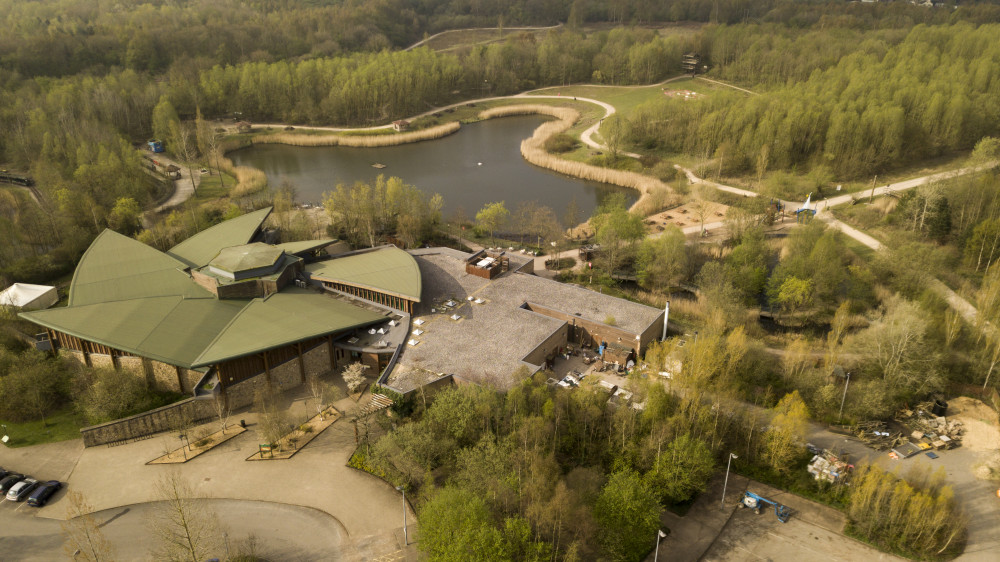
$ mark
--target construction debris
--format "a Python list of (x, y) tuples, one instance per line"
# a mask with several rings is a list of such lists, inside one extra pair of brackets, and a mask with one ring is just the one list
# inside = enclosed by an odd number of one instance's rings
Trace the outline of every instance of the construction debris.
[(895, 420), (910, 430), (910, 438), (923, 449), (948, 449), (959, 445), (964, 431), (964, 425), (961, 421), (955, 420), (950, 421), (942, 415), (947, 408), (947, 404), (939, 401), (921, 403), (914, 409), (903, 409), (896, 413)]
[(808, 472), (813, 475), (816, 480), (824, 480), (833, 483), (846, 479), (853, 466), (827, 450), (824, 450), (814, 456), (807, 467)]

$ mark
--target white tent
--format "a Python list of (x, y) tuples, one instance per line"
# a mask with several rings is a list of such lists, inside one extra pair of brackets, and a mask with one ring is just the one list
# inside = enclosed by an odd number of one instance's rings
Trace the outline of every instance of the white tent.
[(55, 287), (21, 283), (15, 283), (0, 293), (0, 306), (18, 307), (23, 310), (35, 310), (48, 308), (55, 304), (58, 300), (57, 291)]

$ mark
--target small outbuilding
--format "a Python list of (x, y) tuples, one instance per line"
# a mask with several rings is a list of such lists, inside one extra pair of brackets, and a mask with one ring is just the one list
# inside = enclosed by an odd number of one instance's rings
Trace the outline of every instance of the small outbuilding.
[(54, 305), (58, 300), (56, 287), (21, 283), (15, 283), (0, 293), (0, 306), (18, 308), (25, 311), (45, 309)]
[(398, 132), (406, 130), (409, 128), (410, 124), (407, 120), (397, 120), (392, 123), (393, 129)]

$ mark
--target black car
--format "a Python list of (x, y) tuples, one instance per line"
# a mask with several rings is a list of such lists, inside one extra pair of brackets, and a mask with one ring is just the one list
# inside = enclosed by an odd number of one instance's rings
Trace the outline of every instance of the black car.
[(41, 507), (45, 505), (51, 497), (53, 495), (62, 487), (62, 483), (56, 480), (52, 480), (41, 484), (29, 497), (27, 501), (27, 504), (34, 507)]
[(0, 479), (4, 478), (5, 477), (9, 474), (12, 474), (1, 467), (0, 468)]
[(0, 480), (0, 495), (6, 494), (9, 489), (15, 484), (24, 478), (24, 475), (19, 474), (15, 473), (10, 473)]

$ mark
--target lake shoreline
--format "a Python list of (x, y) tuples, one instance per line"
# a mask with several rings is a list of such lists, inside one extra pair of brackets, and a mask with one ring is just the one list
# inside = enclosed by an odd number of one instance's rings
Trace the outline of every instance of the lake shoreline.
[[(580, 117), (579, 112), (569, 107), (538, 104), (519, 104), (497, 107), (482, 111), (477, 116), (480, 121), (510, 116), (533, 115), (547, 115), (557, 120), (543, 123), (534, 129), (532, 136), (521, 141), (520, 153), (525, 162), (567, 177), (635, 190), (640, 196), (630, 208), (636, 211), (645, 206), (654, 192), (672, 192), (669, 186), (658, 179), (638, 173), (612, 169), (563, 159), (549, 153), (543, 148), (546, 140), (569, 129)], [(260, 144), (277, 144), (308, 147), (339, 146), (365, 148), (378, 148), (440, 139), (461, 130), (461, 122), (453, 121), (418, 131), (398, 134), (350, 135), (341, 134), (309, 135), (282, 133), (264, 134), (227, 143), (222, 150), (223, 154)], [(223, 168), (238, 179), (233, 196), (246, 196), (267, 188), (267, 176), (262, 170), (249, 166), (236, 166), (230, 158), (223, 156), (220, 160)]]

